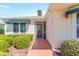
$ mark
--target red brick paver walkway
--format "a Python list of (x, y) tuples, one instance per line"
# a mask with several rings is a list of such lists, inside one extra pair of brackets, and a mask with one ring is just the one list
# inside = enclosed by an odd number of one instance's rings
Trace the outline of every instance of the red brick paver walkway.
[(52, 53), (51, 47), (47, 40), (43, 39), (36, 39), (31, 50), (29, 51), (28, 56), (53, 56), (53, 51)]

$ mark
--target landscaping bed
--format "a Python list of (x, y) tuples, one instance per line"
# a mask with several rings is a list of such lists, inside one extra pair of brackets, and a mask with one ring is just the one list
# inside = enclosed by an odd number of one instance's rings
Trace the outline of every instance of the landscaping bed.
[(79, 56), (79, 40), (65, 40), (61, 45), (60, 51), (61, 50), (63, 56)]
[(54, 52), (56, 51), (53, 52), (54, 56), (79, 56), (79, 40), (65, 40), (64, 43), (63, 41), (59, 50), (62, 52)]
[(27, 55), (27, 53), (29, 50), (33, 40), (33, 35), (31, 34), (24, 34), (20, 35), (0, 35), (0, 56), (23, 56)]
[(28, 48), (18, 49), (13, 46), (12, 45), (9, 49), (9, 54), (11, 54), (11, 56), (27, 56), (27, 54), (30, 48), (30, 45)]

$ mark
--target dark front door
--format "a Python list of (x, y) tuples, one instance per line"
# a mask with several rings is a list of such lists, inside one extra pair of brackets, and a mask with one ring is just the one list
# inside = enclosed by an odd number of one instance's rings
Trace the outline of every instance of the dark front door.
[(42, 28), (43, 30), (42, 24), (37, 24), (37, 38), (42, 38), (43, 34), (42, 36), (42, 30), (43, 32)]
[(38, 22), (36, 23), (37, 27), (37, 38), (47, 39), (46, 38), (46, 22)]

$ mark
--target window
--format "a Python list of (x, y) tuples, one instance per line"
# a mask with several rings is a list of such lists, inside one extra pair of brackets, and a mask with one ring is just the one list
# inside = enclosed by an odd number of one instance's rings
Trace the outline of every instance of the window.
[(26, 23), (21, 23), (20, 26), (20, 32), (24, 32), (22, 33), (26, 32)]
[(18, 33), (19, 31), (19, 24), (17, 23), (13, 23), (13, 31), (14, 33)]
[(26, 32), (26, 23), (13, 23), (13, 32), (15, 33), (19, 33), (17, 32), (21, 33), (19, 32), (24, 33)]
[(79, 37), (79, 12), (77, 15), (77, 37)]

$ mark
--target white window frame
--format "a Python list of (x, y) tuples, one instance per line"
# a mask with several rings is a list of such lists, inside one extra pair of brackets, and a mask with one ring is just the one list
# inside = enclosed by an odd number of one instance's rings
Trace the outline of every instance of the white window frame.
[(21, 24), (22, 23), (18, 23), (18, 32), (14, 32), (14, 22), (13, 24), (13, 33), (16, 34), (25, 34), (27, 29), (27, 24), (25, 23), (26, 24), (25, 27), (26, 27), (25, 30), (26, 28), (25, 32), (21, 32), (21, 26), (20, 28)]
[[(24, 27), (26, 27), (24, 28), (21, 27), (21, 25), (22, 23), (20, 23), (20, 33), (22, 33), (26, 33), (26, 28), (27, 28), (26, 26), (26, 22)], [(23, 32), (21, 30), (21, 29), (24, 30), (25, 28), (25, 31)]]

